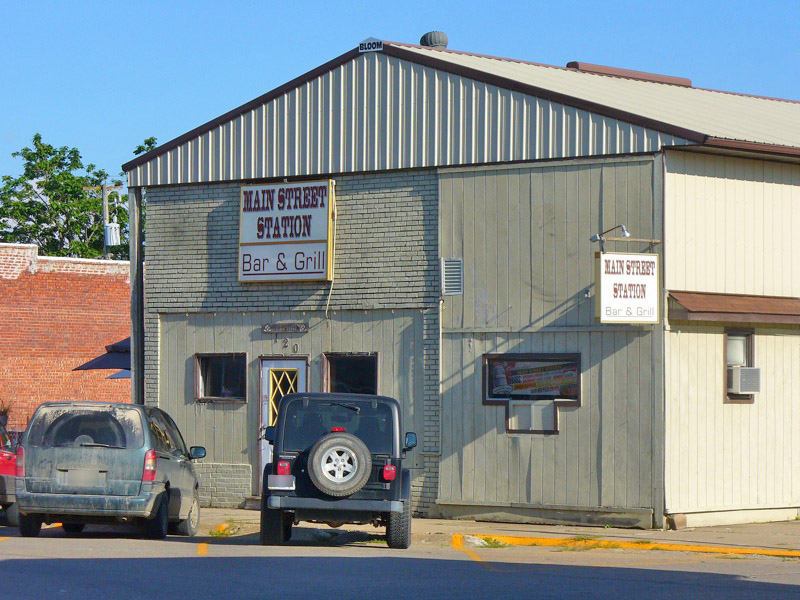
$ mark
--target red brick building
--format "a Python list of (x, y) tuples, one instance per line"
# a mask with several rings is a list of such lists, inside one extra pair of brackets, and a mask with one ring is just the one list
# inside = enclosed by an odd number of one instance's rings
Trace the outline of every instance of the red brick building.
[(36, 245), (0, 244), (0, 398), (11, 407), (8, 430), (22, 430), (39, 403), (56, 400), (83, 400), (130, 401), (130, 379), (107, 379), (116, 371), (102, 370), (73, 371), (76, 367), (104, 353), (106, 346), (130, 336), (130, 291), (128, 262), (39, 256)]

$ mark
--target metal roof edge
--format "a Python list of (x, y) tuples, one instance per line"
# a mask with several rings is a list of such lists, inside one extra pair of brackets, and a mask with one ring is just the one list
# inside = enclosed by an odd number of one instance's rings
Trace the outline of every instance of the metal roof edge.
[(126, 173), (139, 166), (213, 129), (217, 126), (243, 114), (250, 110), (275, 98), (357, 57), (360, 53), (357, 46), (333, 59), (248, 102), (217, 117), (123, 164), (121, 168)]
[(704, 146), (754, 152), (797, 157), (800, 156), (800, 147), (780, 145), (740, 140), (710, 137), (704, 142)]
[(659, 131), (696, 142), (703, 143), (708, 139), (707, 134), (624, 111), (543, 88), (522, 83), (518, 81), (489, 73), (485, 71), (451, 63), (432, 56), (428, 56), (404, 49), (402, 46), (384, 42), (383, 53), (393, 57), (412, 62), (507, 89), (553, 101), (573, 107)]

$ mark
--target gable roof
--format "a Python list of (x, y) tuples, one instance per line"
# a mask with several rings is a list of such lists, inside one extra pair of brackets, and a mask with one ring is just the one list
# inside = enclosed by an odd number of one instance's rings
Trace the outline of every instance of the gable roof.
[[(655, 151), (664, 146), (698, 144), (800, 155), (800, 103), (689, 87), (675, 77), (672, 84), (639, 79), (629, 76), (606, 74), (385, 41), (381, 52), (360, 54), (356, 48), (289, 82), (123, 165), (131, 185), (152, 185), (415, 167)], [(327, 156), (300, 157), (303, 142), (336, 133), (341, 137), (370, 138), (362, 149), (349, 141), (323, 140), (340, 146), (326, 150)], [(340, 101), (340, 123), (310, 123), (326, 99), (334, 100), (334, 85), (354, 97)], [(419, 114), (362, 117), (353, 114), (381, 95), (397, 94), (392, 110)], [(292, 140), (267, 140), (269, 111), (275, 121), (287, 115), (295, 128), (306, 128)], [(389, 144), (409, 146), (416, 143), (418, 156), (367, 160), (365, 154), (390, 154)], [(438, 102), (442, 94), (453, 105), (437, 114), (422, 114), (418, 107)], [(289, 124), (274, 122), (271, 134), (288, 136)], [(296, 156), (257, 158), (254, 154), (277, 154), (288, 149)], [(454, 112), (463, 121), (440, 133), (431, 129), (449, 126)], [(454, 143), (484, 145), (485, 149), (452, 148)], [(336, 153), (361, 154), (360, 160), (330, 156)], [(379, 148), (381, 134), (396, 137)], [(384, 105), (371, 111), (385, 110), (393, 104), (384, 97)], [(427, 150), (429, 146), (443, 143), (450, 147)], [(481, 139), (492, 135), (506, 138), (494, 140)], [(466, 88), (459, 98), (453, 90)], [(555, 143), (563, 147), (539, 149)]]
[(706, 138), (731, 140), (800, 148), (800, 102), (754, 96), (598, 73), (454, 51), (393, 43), (387, 45), (390, 53), (412, 61), (424, 61), (438, 68), (449, 68), (506, 80), (520, 85), (541, 89), (544, 93), (557, 94), (569, 105), (570, 100), (596, 105), (691, 132)]

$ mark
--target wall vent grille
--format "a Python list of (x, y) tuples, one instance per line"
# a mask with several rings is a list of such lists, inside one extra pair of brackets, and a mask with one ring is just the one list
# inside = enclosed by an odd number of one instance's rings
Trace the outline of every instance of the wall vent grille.
[(446, 296), (451, 295), (460, 295), (464, 293), (463, 278), (463, 258), (441, 258), (441, 293)]

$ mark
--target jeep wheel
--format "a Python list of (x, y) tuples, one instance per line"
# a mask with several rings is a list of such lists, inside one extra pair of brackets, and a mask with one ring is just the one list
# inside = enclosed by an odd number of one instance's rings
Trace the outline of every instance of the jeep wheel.
[(271, 509), (267, 508), (267, 500), (268, 496), (265, 493), (262, 497), (260, 532), (260, 541), (261, 545), (279, 545), (283, 543), (287, 540), (283, 510), (281, 509)]
[(370, 453), (366, 445), (358, 438), (352, 435), (344, 433), (334, 433), (325, 436), (318, 440), (309, 453), (308, 464), (309, 475), (314, 485), (325, 494), (336, 497), (348, 496), (360, 490), (368, 482), (372, 469), (372, 462)]
[(386, 534), (387, 544), (390, 548), (401, 549), (407, 549), (411, 544), (411, 524), (412, 520), (411, 513), (411, 499), (403, 501), (403, 511), (400, 513), (389, 513)]

